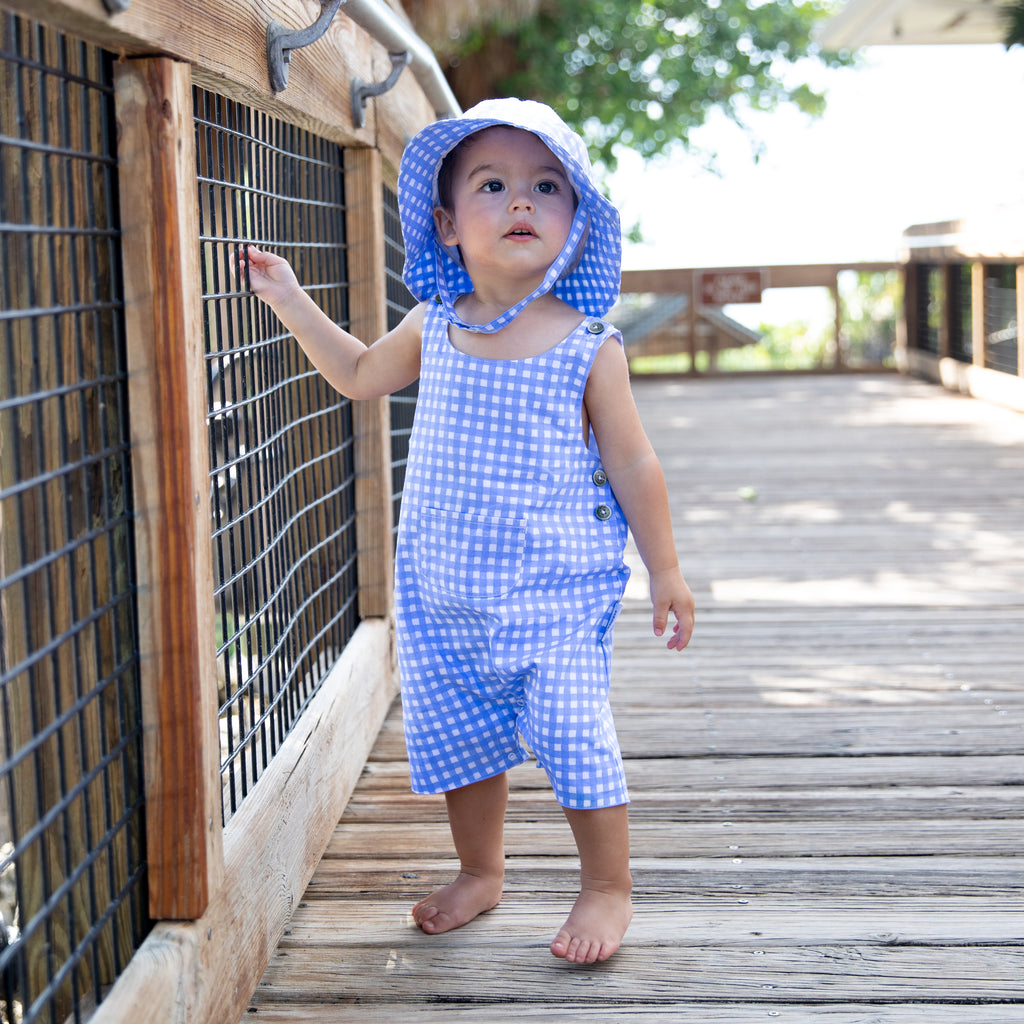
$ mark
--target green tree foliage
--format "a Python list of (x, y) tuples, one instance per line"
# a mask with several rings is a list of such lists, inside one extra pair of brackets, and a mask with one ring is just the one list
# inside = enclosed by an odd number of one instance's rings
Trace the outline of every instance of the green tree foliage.
[(902, 282), (898, 271), (881, 273), (850, 272), (841, 276), (840, 285), (841, 299), (844, 309), (844, 358), (850, 365), (891, 363), (895, 339), (897, 319), (902, 305)]
[(447, 57), (453, 89), (465, 107), (487, 96), (511, 95), (548, 101), (589, 140), (593, 155), (610, 168), (615, 166), (614, 145), (627, 145), (649, 158), (680, 142), (684, 143), (715, 107), (742, 126), (749, 111), (768, 111), (789, 102), (813, 116), (823, 112), (825, 96), (800, 80), (796, 65), (808, 56), (832, 65), (849, 63), (849, 55), (824, 54), (812, 38), (812, 29), (837, 6), (830, 0), (670, 0), (541, 0), (535, 16), (514, 22), (489, 21), (454, 41)]
[(1009, 49), (1016, 45), (1024, 45), (1024, 0), (1018, 0), (1018, 2), (1008, 4), (1004, 10), (1006, 25), (1005, 47)]

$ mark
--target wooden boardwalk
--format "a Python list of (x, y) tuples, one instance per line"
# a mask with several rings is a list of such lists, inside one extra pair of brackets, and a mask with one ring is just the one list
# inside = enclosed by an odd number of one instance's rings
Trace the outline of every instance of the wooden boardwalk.
[(442, 800), (409, 796), (398, 707), (389, 717), (361, 782), (244, 1018), (264, 1024), (393, 1024), (588, 1021), (876, 1024), (1022, 1024), (1024, 1008), (1024, 417), (899, 376), (878, 375), (638, 382), (637, 397), (670, 479), (680, 553), (699, 608), (691, 650), (676, 658), (651, 638), (644, 602), (630, 599), (617, 628), (615, 705), (631, 783), (636, 915), (622, 950), (603, 966), (573, 967), (551, 957), (546, 948), (574, 899), (577, 867), (568, 828), (536, 768), (517, 768), (509, 812), (507, 897), (497, 909), (455, 933), (428, 938), (408, 923), (409, 906), (454, 869)]

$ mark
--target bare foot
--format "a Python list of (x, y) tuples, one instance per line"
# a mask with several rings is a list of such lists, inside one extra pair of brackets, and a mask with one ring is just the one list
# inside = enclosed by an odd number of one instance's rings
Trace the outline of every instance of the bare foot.
[(551, 944), (551, 953), (571, 963), (587, 964), (608, 959), (618, 948), (632, 918), (632, 905), (628, 893), (612, 892), (584, 888), (580, 893), (566, 922)]
[(415, 905), (412, 912), (415, 923), (427, 934), (439, 934), (462, 926), (481, 914), (497, 906), (502, 896), (502, 880), (461, 873), (454, 881), (436, 891)]

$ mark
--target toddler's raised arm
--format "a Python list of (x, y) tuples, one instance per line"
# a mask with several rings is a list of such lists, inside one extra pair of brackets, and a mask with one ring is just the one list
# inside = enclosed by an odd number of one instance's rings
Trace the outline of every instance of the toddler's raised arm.
[(293, 334), (317, 369), (340, 392), (350, 398), (375, 398), (399, 390), (418, 378), (423, 306), (415, 307), (398, 326), (369, 347), (333, 322), (300, 286), (289, 263), (281, 257), (249, 245), (239, 259), (241, 276), (247, 260), (250, 289), (270, 306), (288, 330)]

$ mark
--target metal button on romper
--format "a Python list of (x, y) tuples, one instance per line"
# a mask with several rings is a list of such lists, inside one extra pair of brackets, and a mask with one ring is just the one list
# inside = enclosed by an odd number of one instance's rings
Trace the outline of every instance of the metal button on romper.
[(606, 504), (601, 503), (595, 508), (594, 513), (597, 519), (603, 521), (610, 519), (612, 512), (611, 508)]
[(595, 485), (602, 488), (607, 482), (607, 477), (605, 473), (602, 469), (598, 468), (594, 472), (592, 476), (592, 480)]

